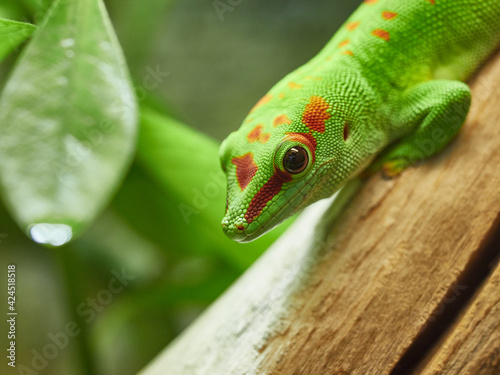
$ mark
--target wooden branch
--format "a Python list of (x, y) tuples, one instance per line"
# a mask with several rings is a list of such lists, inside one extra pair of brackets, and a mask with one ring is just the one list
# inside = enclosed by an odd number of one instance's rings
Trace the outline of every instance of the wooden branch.
[(500, 264), (497, 264), (495, 271), (484, 284), (478, 294), (469, 305), (463, 315), (439, 344), (437, 352), (432, 355), (429, 361), (419, 373), (424, 375), (445, 373), (482, 375), (491, 374), (500, 374)]
[(378, 175), (370, 179), (332, 222), (326, 218), (344, 205), (338, 200), (328, 209), (329, 202), (322, 202), (307, 209), (286, 234), (271, 248), (220, 298), (203, 315), (148, 366), (142, 374), (389, 374), (408, 373), (421, 366), (425, 373), (456, 374), (467, 373), (498, 374), (499, 313), (498, 270), (489, 279), (487, 266), (499, 252), (500, 244), (492, 247), (487, 244), (498, 227), (500, 207), (500, 54), (487, 65), (473, 83), (473, 107), (468, 120), (457, 140), (439, 156), (420, 166), (406, 171), (397, 180), (385, 181)]

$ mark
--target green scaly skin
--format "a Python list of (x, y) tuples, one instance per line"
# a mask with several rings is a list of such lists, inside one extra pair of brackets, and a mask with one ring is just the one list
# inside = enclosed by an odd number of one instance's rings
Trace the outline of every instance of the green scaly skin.
[[(457, 134), (467, 115), (471, 100), (470, 89), (464, 83), (500, 42), (500, 0), (366, 0), (318, 55), (275, 85), (250, 113), (239, 130), (233, 133), (223, 142), (220, 152), (222, 167), (226, 171), (228, 182), (227, 207), (222, 224), (224, 232), (238, 242), (248, 242), (260, 236), (299, 210), (316, 201), (330, 196), (379, 156), (373, 165), (389, 176), (395, 176), (407, 167), (438, 153)], [(305, 170), (297, 174), (289, 173), (282, 162), (291, 147), (302, 147), (308, 158)]]

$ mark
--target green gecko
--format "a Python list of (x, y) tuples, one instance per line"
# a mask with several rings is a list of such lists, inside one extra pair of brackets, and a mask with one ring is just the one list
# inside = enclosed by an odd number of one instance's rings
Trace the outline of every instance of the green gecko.
[(471, 92), (464, 82), (494, 50), (500, 41), (500, 0), (365, 0), (318, 55), (275, 85), (251, 110), (240, 129), (229, 136), (220, 148), (221, 165), (227, 176), (228, 186), (226, 211), (222, 226), (226, 235), (239, 242), (248, 242), (262, 235), (296, 212), (319, 200), (330, 196), (374, 161), (371, 168), (380, 169), (389, 177), (395, 176), (408, 167), (435, 154), (453, 139), (464, 122), (471, 104)]

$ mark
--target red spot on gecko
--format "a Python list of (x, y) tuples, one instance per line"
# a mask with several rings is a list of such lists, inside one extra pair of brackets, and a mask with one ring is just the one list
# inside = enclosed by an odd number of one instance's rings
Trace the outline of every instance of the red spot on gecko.
[(294, 82), (289, 82), (288, 86), (289, 86), (290, 89), (298, 89), (302, 88), (302, 85), (298, 84), (297, 84)]
[(388, 11), (384, 11), (383, 13), (382, 11), (382, 17), (387, 20), (391, 20), (397, 17), (398, 15), (397, 13)]
[(340, 48), (345, 46), (349, 44), (351, 42), (349, 41), (351, 40), (347, 39), (343, 41), (339, 44), (339, 46)]
[(360, 24), (360, 22), (358, 21), (354, 22), (347, 23), (346, 28), (350, 31), (354, 31)]
[(427, 0), (433, 5), (435, 5), (435, 0)]
[(252, 112), (259, 107), (267, 103), (272, 99), (272, 95), (268, 94), (267, 94), (259, 100), (251, 110), (250, 112)]
[(374, 29), (376, 30), (372, 31), (372, 35), (373, 35), (382, 39), (388, 41), (390, 40), (390, 36), (389, 32), (381, 29)]
[(252, 199), (250, 203), (246, 213), (244, 217), (248, 224), (252, 223), (255, 219), (257, 217), (261, 214), (263, 209), (272, 198), (278, 194), (281, 190), (283, 185), (287, 182), (291, 181), (292, 177), (289, 175), (284, 177), (283, 173), (275, 173), (262, 187), (255, 195)]
[(355, 54), (350, 50), (346, 50), (342, 52), (342, 53), (346, 55), (352, 56)]
[(378, 2), (378, 0), (365, 0), (364, 3), (369, 4), (374, 4)]
[(329, 103), (322, 98), (318, 96), (312, 96), (309, 100), (309, 102), (306, 106), (302, 116), (302, 122), (312, 131), (316, 131), (322, 133), (325, 131), (325, 122), (332, 116), (326, 111), (330, 109)]
[(281, 99), (283, 99), (285, 96), (285, 94), (283, 93), (281, 93), (277, 96)]
[(292, 122), (288, 117), (286, 114), (284, 114), (277, 116), (273, 121), (273, 126), (276, 127), (282, 125), (288, 125), (292, 123)]
[(242, 191), (246, 188), (257, 172), (258, 168), (254, 161), (252, 153), (248, 153), (239, 157), (234, 157), (231, 162), (236, 166), (236, 175), (239, 187)]
[(259, 141), (261, 143), (265, 143), (269, 140), (270, 136), (270, 133), (264, 133), (262, 132), (263, 128), (263, 124), (258, 124), (255, 128), (250, 131), (247, 136), (248, 141), (251, 143)]

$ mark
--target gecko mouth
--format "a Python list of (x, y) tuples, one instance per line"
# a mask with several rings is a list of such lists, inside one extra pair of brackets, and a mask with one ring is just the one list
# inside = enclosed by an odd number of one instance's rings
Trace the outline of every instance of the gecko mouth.
[[(265, 221), (258, 221), (258, 219), (254, 221), (245, 228), (236, 226), (231, 230), (224, 222), (223, 224), (223, 230), (226, 235), (235, 241), (241, 243), (248, 243), (260, 237), (275, 227), (288, 217), (294, 214), (299, 209), (289, 205), (280, 208), (269, 218)], [(284, 204), (288, 203), (288, 201)]]

